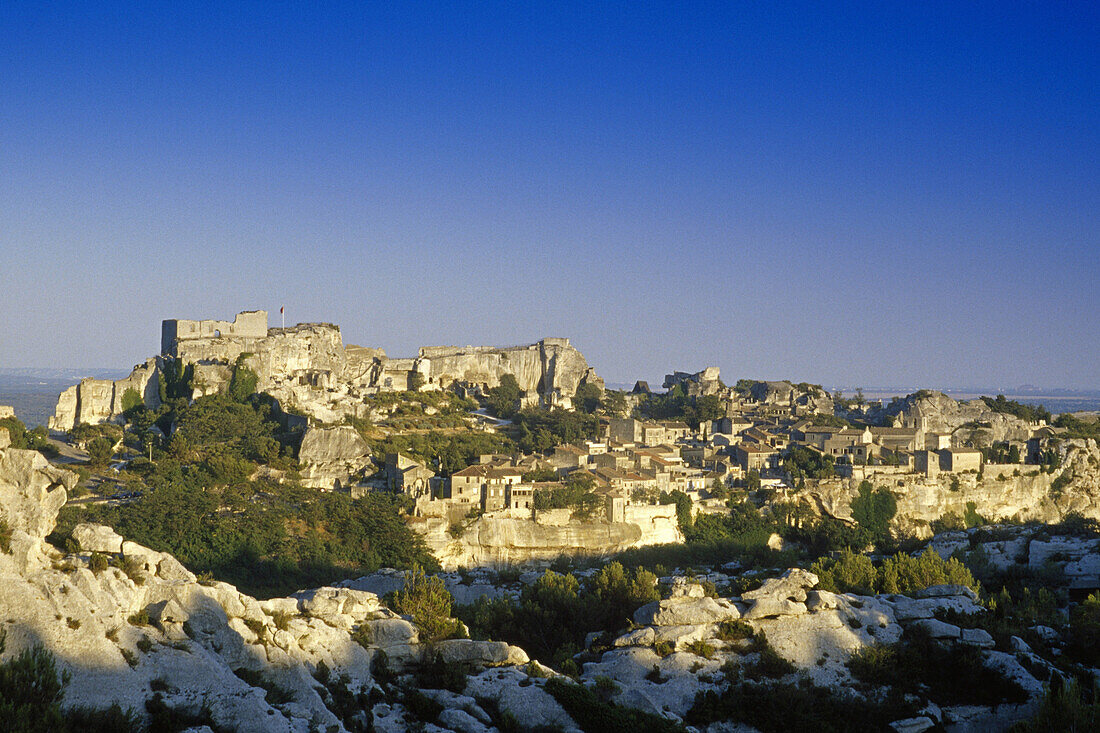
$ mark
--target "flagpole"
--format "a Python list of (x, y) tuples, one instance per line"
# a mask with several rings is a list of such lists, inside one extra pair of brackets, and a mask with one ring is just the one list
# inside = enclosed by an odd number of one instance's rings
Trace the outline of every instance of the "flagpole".
[(285, 307), (281, 307), (280, 309), (281, 321), (281, 328), (285, 330)]

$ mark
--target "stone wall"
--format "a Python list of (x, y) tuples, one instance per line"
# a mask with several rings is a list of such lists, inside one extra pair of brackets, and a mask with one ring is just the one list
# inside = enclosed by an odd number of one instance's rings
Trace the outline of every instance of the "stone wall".
[(265, 338), (268, 333), (268, 315), (265, 310), (239, 312), (233, 322), (214, 320), (192, 320), (172, 319), (162, 321), (161, 354), (171, 354), (178, 341), (235, 336), (241, 338)]

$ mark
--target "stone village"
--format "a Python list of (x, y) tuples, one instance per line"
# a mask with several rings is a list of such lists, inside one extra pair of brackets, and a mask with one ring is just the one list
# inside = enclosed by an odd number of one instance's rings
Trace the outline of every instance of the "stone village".
[[(733, 388), (723, 384), (717, 367), (666, 376), (664, 388), (709, 401), (715, 412), (693, 428), (683, 421), (643, 419), (630, 415), (651, 393), (644, 381), (623, 395), (621, 414), (601, 416), (593, 439), (558, 445), (544, 454), (482, 455), (477, 463), (442, 477), (434, 464), (397, 453), (375, 456), (348, 419), (371, 417), (367, 396), (389, 392), (450, 390), (465, 397), (482, 398), (510, 374), (522, 392), (516, 407), (572, 408), (577, 391), (588, 384), (603, 392), (604, 383), (568, 339), (550, 338), (520, 347), (424, 347), (415, 358), (391, 359), (381, 349), (344, 345), (337, 325), (314, 323), (269, 329), (266, 311), (247, 311), (228, 321), (164, 320), (160, 353), (117, 382), (87, 379), (62, 393), (49, 428), (63, 432), (80, 424), (122, 420), (126, 394), (136, 394), (148, 408), (158, 405), (158, 380), (171, 359), (193, 370), (193, 398), (226, 390), (237, 364), (246, 365), (258, 375), (257, 390), (273, 396), (277, 415), (303, 432), (299, 453), (302, 484), (321, 490), (390, 490), (410, 496), (415, 506), (409, 523), (424, 534), (445, 567), (482, 562), (512, 562), (582, 551), (604, 552), (681, 540), (670, 495), (682, 491), (696, 511), (724, 512), (729, 490), (746, 489), (781, 498), (793, 495), (819, 513), (849, 519), (847, 501), (862, 480), (885, 482), (898, 494), (916, 536), (929, 536), (927, 525), (946, 508), (962, 512), (971, 500), (985, 516), (1049, 519), (1064, 511), (1043, 501), (1053, 477), (1036, 470), (1041, 463), (1059, 460), (1075, 443), (1058, 439), (1062, 429), (995, 410), (982, 400), (958, 402), (939, 392), (922, 391), (891, 403), (857, 400), (840, 403), (818, 385), (745, 380)], [(538, 494), (580, 479), (600, 500), (591, 516), (612, 529), (598, 536), (579, 537), (573, 511), (538, 505)], [(491, 432), (508, 423), (478, 410), (468, 416), (472, 428)], [(829, 468), (809, 483), (798, 466), (807, 462)], [(457, 537), (456, 527), (476, 523), (476, 539)], [(1073, 507), (1093, 515), (1098, 507)]]

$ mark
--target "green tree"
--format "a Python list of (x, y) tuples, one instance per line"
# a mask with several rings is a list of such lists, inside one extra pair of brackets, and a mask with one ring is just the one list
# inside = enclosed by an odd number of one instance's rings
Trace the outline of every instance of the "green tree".
[(93, 468), (98, 470), (103, 469), (107, 465), (114, 453), (114, 444), (112, 440), (106, 437), (97, 437), (88, 444), (87, 449), (90, 464)]
[(584, 412), (591, 414), (595, 412), (600, 407), (602, 396), (602, 391), (597, 385), (590, 383), (584, 383), (577, 386), (573, 401), (574, 407)]
[(251, 354), (241, 353), (235, 363), (228, 391), (230, 398), (236, 402), (243, 403), (256, 392), (259, 380), (257, 373), (247, 366), (245, 362)]
[(437, 576), (427, 576), (421, 568), (415, 568), (405, 573), (405, 586), (394, 593), (393, 610), (398, 613), (411, 616), (419, 630), (421, 640), (429, 643), (454, 637), (461, 627), (451, 618), (452, 596), (446, 589), (442, 579)]
[(419, 391), (421, 387), (425, 384), (425, 377), (418, 371), (411, 371), (408, 376), (407, 385), (408, 390), (414, 392)]
[(5, 730), (22, 733), (54, 733), (68, 728), (60, 710), (63, 688), (70, 678), (67, 672), (59, 674), (52, 656), (42, 645), (35, 645), (0, 666), (0, 718), (3, 722)]
[(487, 403), (491, 412), (501, 418), (511, 418), (517, 411), (517, 404), (523, 394), (514, 375), (507, 373), (501, 376), (499, 387), (489, 388), (487, 396)]
[(885, 488), (875, 489), (869, 481), (863, 481), (859, 487), (857, 497), (852, 500), (851, 505), (852, 516), (860, 526), (868, 531), (875, 542), (880, 542), (888, 537), (889, 523), (897, 513), (897, 502), (894, 494)]

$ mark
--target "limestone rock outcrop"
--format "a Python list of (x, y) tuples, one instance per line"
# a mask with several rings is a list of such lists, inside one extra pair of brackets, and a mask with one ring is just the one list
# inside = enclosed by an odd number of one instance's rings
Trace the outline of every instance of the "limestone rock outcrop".
[(234, 321), (165, 321), (162, 328), (162, 355), (136, 368), (129, 378), (116, 382), (88, 379), (62, 393), (49, 427), (64, 432), (81, 423), (97, 423), (119, 419), (127, 390), (134, 389), (149, 407), (159, 406), (158, 376), (163, 372), (165, 359), (176, 359), (193, 370), (192, 398), (225, 391), (238, 362), (258, 375), (257, 390), (269, 393), (286, 406), (293, 407), (324, 423), (340, 422), (345, 416), (367, 417), (368, 409), (361, 398), (372, 393), (407, 390), (417, 374), (423, 389), (448, 389), (458, 384), (474, 395), (499, 385), (503, 374), (514, 375), (527, 403), (569, 408), (578, 386), (591, 383), (602, 389), (603, 383), (581, 353), (564, 338), (546, 338), (530, 345), (510, 347), (422, 347), (415, 358), (397, 359), (387, 357), (383, 350), (344, 344), (338, 325), (308, 322), (287, 328), (268, 328), (266, 311), (241, 312)]
[(311, 427), (304, 433), (299, 451), (299, 460), (302, 465), (301, 476), (302, 484), (307, 487), (329, 489), (347, 485), (352, 477), (372, 465), (370, 461), (371, 451), (366, 442), (354, 427), (344, 425), (329, 428)]
[(128, 399), (134, 399), (152, 410), (160, 406), (159, 388), (160, 368), (155, 358), (134, 367), (130, 375), (124, 379), (115, 381), (87, 378), (61, 393), (54, 415), (49, 418), (49, 430), (65, 432), (82, 423), (95, 424), (106, 422), (120, 422)]
[(673, 510), (666, 516), (645, 517), (634, 521), (615, 522), (572, 519), (566, 518), (561, 522), (550, 522), (547, 514), (541, 514), (534, 520), (489, 513), (465, 524), (458, 536), (454, 536), (449, 518), (428, 516), (410, 518), (410, 526), (424, 537), (427, 545), (445, 569), (481, 566), (502, 566), (526, 563), (533, 560), (551, 560), (563, 555), (610, 555), (633, 547), (683, 541)]
[[(378, 687), (370, 669), (382, 650), (386, 652), (395, 671), (414, 670), (432, 655), (419, 641), (416, 626), (387, 608), (375, 594), (348, 588), (319, 588), (261, 602), (222, 582), (200, 581), (172, 556), (122, 539), (109, 528), (83, 523), (73, 534), (82, 551), (65, 555), (43, 541), (77, 476), (49, 465), (38, 452), (0, 447), (0, 516), (11, 529), (10, 552), (0, 552), (0, 624), (6, 637), (4, 660), (40, 643), (72, 677), (65, 688), (64, 705), (102, 708), (114, 703), (144, 716), (146, 702), (155, 692), (169, 709), (208, 719), (218, 729), (261, 732), (272, 731), (347, 730), (327, 686), (338, 684), (341, 692), (363, 700)], [(448, 663), (477, 674), (489, 666), (495, 673), (529, 661), (523, 650), (503, 643), (454, 640), (433, 647)], [(388, 719), (406, 729), (410, 720), (400, 704), (375, 712), (369, 705), (355, 714), (361, 725)], [(105, 569), (90, 569), (92, 551), (109, 554), (113, 563)], [(509, 689), (528, 676), (518, 671)], [(491, 700), (512, 693), (498, 688)]]

